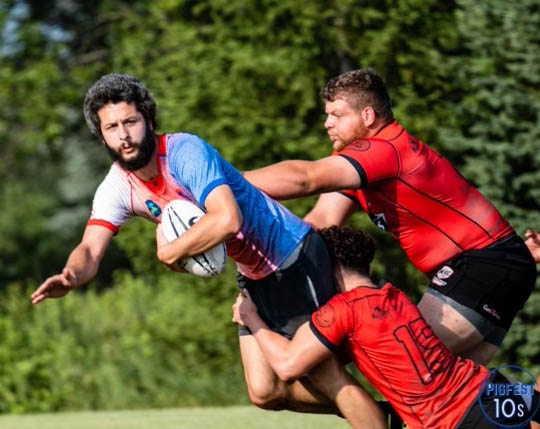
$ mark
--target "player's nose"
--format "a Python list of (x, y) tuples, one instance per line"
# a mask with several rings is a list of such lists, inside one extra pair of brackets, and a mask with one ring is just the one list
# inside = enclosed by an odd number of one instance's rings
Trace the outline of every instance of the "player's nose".
[(130, 138), (128, 130), (126, 126), (122, 124), (120, 124), (117, 129), (118, 131), (118, 137), (123, 141), (128, 141)]
[(325, 121), (324, 124), (325, 128), (328, 129), (332, 127), (333, 127), (333, 122), (329, 116)]

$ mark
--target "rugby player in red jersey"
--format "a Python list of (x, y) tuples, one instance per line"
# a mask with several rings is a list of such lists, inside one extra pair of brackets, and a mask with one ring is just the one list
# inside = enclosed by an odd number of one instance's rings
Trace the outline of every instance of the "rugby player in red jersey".
[[(258, 315), (256, 306), (247, 294), (239, 296), (233, 308), (233, 321), (249, 328), (271, 366), (283, 380), (293, 380), (330, 355), (336, 348), (343, 346), (362, 373), (388, 400), (410, 429), (430, 428), (445, 429), (484, 429), (497, 427), (491, 422), (502, 422), (493, 407), (494, 397), (482, 397), (482, 404), (477, 400), (487, 380), (497, 384), (511, 383), (501, 374), (451, 353), (433, 333), (417, 308), (404, 293), (389, 283), (383, 281), (376, 285), (369, 276), (369, 267), (375, 252), (374, 241), (362, 231), (346, 226), (334, 226), (320, 231), (334, 260), (334, 274), (337, 286), (341, 292), (314, 313), (310, 322), (303, 324), (290, 341), (270, 331)], [(522, 420), (516, 415), (504, 421), (505, 427), (526, 422), (538, 404), (538, 397), (528, 404), (523, 397), (515, 396), (514, 405), (524, 410)]]
[(442, 156), (406, 131), (393, 117), (389, 95), (381, 78), (370, 69), (347, 72), (331, 80), (322, 90), (327, 116), (325, 125), (335, 150), (332, 155), (317, 161), (286, 161), (257, 170), (245, 172), (244, 177), (275, 199), (284, 199), (322, 193), (314, 208), (304, 219), (318, 228), (343, 224), (358, 206), (368, 214), (375, 224), (393, 235), (414, 265), (433, 280), (419, 303), (420, 311), (437, 336), (454, 352), (483, 364), (488, 363), (496, 353), (517, 313), (523, 306), (535, 285), (536, 269), (532, 256), (523, 241), (492, 204)]

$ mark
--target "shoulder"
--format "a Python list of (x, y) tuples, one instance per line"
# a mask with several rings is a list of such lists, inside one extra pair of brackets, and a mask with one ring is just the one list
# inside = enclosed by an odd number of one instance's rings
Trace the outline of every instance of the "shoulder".
[(185, 133), (176, 133), (167, 135), (167, 157), (176, 159), (176, 161), (197, 161), (197, 160), (213, 158), (218, 156), (218, 151), (200, 137), (196, 135)]
[(351, 301), (351, 297), (348, 291), (344, 293), (340, 293), (332, 297), (325, 305), (321, 306), (317, 312), (322, 315), (335, 314), (333, 313), (343, 315), (343, 313), (347, 311), (347, 309), (350, 305)]
[(389, 155), (399, 156), (399, 150), (395, 142), (390, 140), (379, 138), (369, 138), (355, 141), (339, 152), (335, 152), (335, 154), (350, 158), (366, 161), (374, 161), (374, 158), (383, 158), (387, 159)]
[(169, 150), (179, 150), (177, 149), (189, 150), (195, 148), (202, 148), (211, 147), (205, 140), (200, 137), (196, 135), (183, 132), (177, 132), (179, 133), (167, 134), (166, 137), (167, 145)]
[(109, 171), (105, 177), (99, 185), (96, 191), (96, 195), (101, 193), (114, 194), (121, 193), (130, 188), (129, 181), (127, 177), (127, 172), (123, 169), (117, 164), (113, 163)]
[(117, 227), (123, 224), (127, 218), (131, 215), (131, 204), (132, 190), (126, 173), (122, 168), (114, 163), (107, 175), (98, 187), (94, 196), (92, 207), (91, 219), (104, 220), (111, 223)]

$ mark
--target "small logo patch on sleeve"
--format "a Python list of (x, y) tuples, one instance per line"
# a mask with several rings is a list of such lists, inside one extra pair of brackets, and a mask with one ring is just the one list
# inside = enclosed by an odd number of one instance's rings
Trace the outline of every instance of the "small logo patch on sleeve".
[(335, 311), (332, 305), (326, 304), (318, 310), (314, 315), (314, 320), (317, 326), (325, 328), (330, 327), (334, 323), (335, 319)]

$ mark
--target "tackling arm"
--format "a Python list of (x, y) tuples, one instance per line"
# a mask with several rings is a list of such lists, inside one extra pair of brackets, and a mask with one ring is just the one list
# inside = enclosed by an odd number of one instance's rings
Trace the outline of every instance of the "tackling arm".
[(97, 225), (88, 225), (85, 230), (81, 243), (72, 251), (61, 273), (52, 276), (45, 280), (31, 296), (32, 304), (37, 304), (47, 298), (57, 298), (65, 296), (69, 291), (75, 287), (81, 286), (91, 280), (96, 274), (100, 263), (113, 235), (112, 231), (104, 227)]
[(248, 327), (269, 363), (280, 379), (286, 381), (299, 378), (320, 362), (329, 357), (332, 353), (325, 345), (321, 343), (311, 330), (308, 323), (304, 323), (299, 329), (291, 341), (277, 333), (270, 330), (258, 315), (257, 310), (247, 291), (243, 291), (244, 295), (240, 294), (233, 306), (233, 321)]
[(321, 194), (313, 208), (303, 219), (317, 229), (328, 227), (334, 225), (343, 225), (352, 214), (353, 214), (357, 207), (355, 203), (349, 198), (337, 192)]
[(271, 197), (279, 200), (288, 199), (344, 189), (358, 188), (360, 184), (360, 178), (355, 168), (344, 158), (340, 156), (330, 156), (317, 161), (302, 161), (296, 160), (284, 161), (264, 168), (243, 172), (244, 177), (252, 184), (266, 193)]
[(206, 214), (189, 229), (183, 234), (171, 243), (164, 243), (162, 240), (158, 241), (157, 257), (164, 264), (169, 266), (178, 260), (187, 257), (200, 254), (220, 243), (234, 237), (239, 231), (241, 227), (243, 218), (233, 193), (228, 185), (220, 185), (211, 191), (207, 197), (205, 202)]

